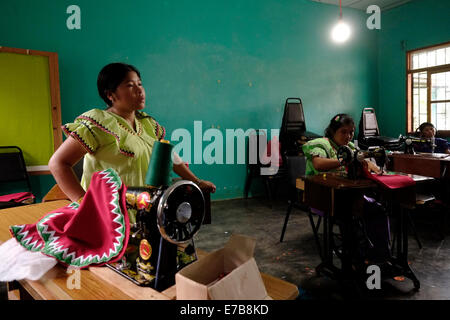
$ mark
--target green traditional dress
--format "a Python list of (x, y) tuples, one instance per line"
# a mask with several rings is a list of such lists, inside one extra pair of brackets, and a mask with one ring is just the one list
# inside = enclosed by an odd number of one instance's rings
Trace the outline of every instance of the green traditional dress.
[(112, 168), (117, 172), (125, 185), (130, 186), (144, 186), (145, 177), (148, 167), (153, 148), (154, 142), (163, 139), (165, 135), (165, 129), (155, 119), (143, 112), (137, 111), (135, 119), (136, 132), (125, 119), (114, 113), (105, 110), (93, 109), (77, 117), (73, 123), (65, 124), (62, 128), (66, 136), (71, 136), (81, 143), (88, 153), (84, 156), (83, 173), (81, 181), (82, 187), (87, 191), (93, 173), (107, 169)]
[[(307, 159), (306, 168), (306, 175), (314, 175), (326, 172), (334, 172), (345, 173), (346, 171), (344, 166), (341, 166), (335, 169), (321, 172), (315, 169), (312, 162), (313, 157), (318, 156), (324, 158), (337, 159), (337, 151), (339, 147), (335, 142), (330, 139), (326, 138), (318, 138), (313, 140), (312, 140), (303, 145), (302, 149)], [(351, 142), (347, 145), (354, 150), (355, 148), (354, 144)]]

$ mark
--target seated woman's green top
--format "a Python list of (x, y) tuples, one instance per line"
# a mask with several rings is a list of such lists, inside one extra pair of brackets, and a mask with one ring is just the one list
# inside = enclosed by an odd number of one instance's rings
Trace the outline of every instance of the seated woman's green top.
[(73, 123), (65, 124), (62, 128), (66, 136), (71, 136), (81, 143), (88, 153), (84, 156), (83, 173), (81, 183), (82, 187), (87, 190), (94, 172), (101, 171), (110, 168), (115, 169), (126, 186), (144, 186), (145, 178), (153, 148), (154, 142), (163, 139), (165, 135), (165, 130), (155, 119), (143, 112), (137, 111), (135, 119), (136, 132), (125, 119), (114, 113), (105, 110), (93, 109), (77, 117)]
[[(324, 158), (337, 159), (337, 151), (339, 147), (335, 142), (330, 139), (326, 138), (319, 138), (306, 142), (302, 148), (305, 155), (307, 159), (306, 166), (306, 175), (314, 175), (326, 172), (334, 172), (345, 173), (346, 171), (344, 166), (341, 166), (335, 169), (326, 171), (319, 171), (314, 168), (312, 161), (313, 157), (318, 156)], [(351, 142), (347, 145), (354, 150), (355, 148), (354, 144)]]

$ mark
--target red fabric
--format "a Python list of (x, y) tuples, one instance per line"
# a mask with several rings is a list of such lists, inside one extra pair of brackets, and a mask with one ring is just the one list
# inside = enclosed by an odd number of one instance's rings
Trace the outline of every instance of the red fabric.
[(101, 265), (119, 260), (123, 255), (128, 244), (129, 228), (129, 222), (125, 199), (126, 187), (122, 182), (115, 171), (111, 169), (94, 173), (88, 190), (81, 204), (73, 203), (65, 207), (52, 211), (40, 219), (36, 224), (32, 224), (10, 227), (10, 232), (22, 246), (31, 251), (40, 251), (46, 255), (54, 257), (64, 264), (83, 268), (93, 265)]
[[(281, 144), (278, 139), (278, 136), (274, 136), (268, 143), (265, 150), (264, 151), (261, 156), (261, 161), (263, 164), (267, 164), (276, 165), (277, 167), (281, 167), (283, 163), (281, 153)], [(272, 149), (272, 144), (273, 142), (274, 146), (275, 157), (278, 156), (278, 164), (272, 163), (272, 159), (271, 155)]]
[(31, 192), (18, 192), (20, 193), (16, 193), (4, 195), (0, 196), (0, 202), (16, 202), (18, 203), (31, 198), (32, 199), (36, 198), (35, 197)]
[(373, 173), (375, 174), (370, 173), (367, 169), (364, 169), (364, 173), (366, 177), (374, 181), (384, 187), (388, 189), (397, 189), (411, 186), (415, 185), (415, 181), (411, 178), (409, 176), (401, 175), (393, 174), (395, 175), (377, 174)]

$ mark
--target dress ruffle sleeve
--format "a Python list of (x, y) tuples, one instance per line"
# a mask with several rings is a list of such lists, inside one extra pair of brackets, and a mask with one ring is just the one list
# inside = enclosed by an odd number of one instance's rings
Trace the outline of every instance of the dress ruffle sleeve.
[(313, 140), (309, 142), (305, 144), (304, 144), (302, 148), (304, 153), (307, 158), (307, 159), (312, 160), (313, 157), (318, 156), (323, 158), (327, 158), (329, 157), (326, 146), (323, 141), (317, 141)]
[(68, 123), (62, 126), (63, 131), (67, 137), (71, 136), (81, 143), (88, 153), (92, 154), (96, 151), (99, 146), (99, 144), (95, 136), (92, 126), (91, 122), (78, 118), (72, 123)]

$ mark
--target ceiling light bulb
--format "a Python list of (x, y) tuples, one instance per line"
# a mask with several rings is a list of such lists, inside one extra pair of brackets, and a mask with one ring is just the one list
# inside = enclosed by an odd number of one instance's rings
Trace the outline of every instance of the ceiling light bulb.
[(344, 22), (340, 20), (338, 23), (332, 30), (331, 36), (334, 41), (338, 43), (342, 43), (349, 39), (351, 32), (351, 30), (349, 26)]

